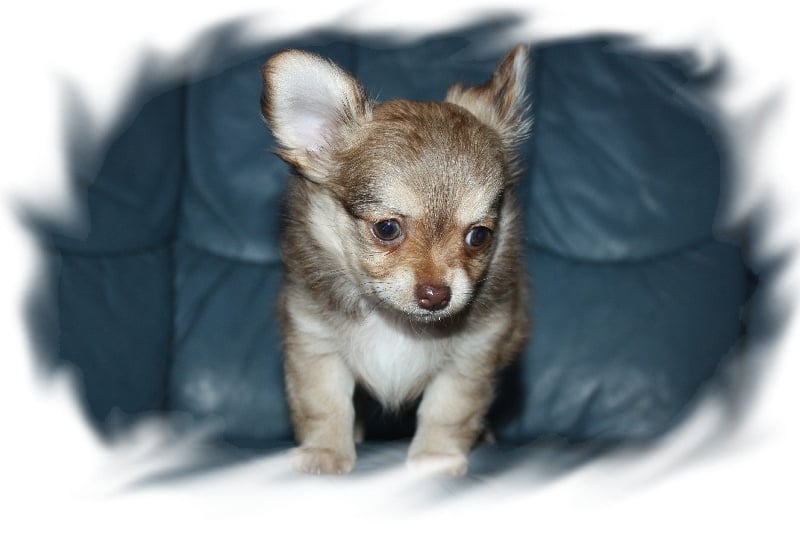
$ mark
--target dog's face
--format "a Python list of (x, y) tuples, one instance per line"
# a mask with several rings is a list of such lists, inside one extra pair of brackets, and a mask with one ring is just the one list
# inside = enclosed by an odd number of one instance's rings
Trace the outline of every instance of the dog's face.
[(358, 82), (333, 64), (310, 54), (291, 50), (274, 56), (264, 67), (265, 87), (264, 114), (281, 146), (280, 154), (326, 199), (309, 211), (307, 226), (323, 248), (340, 257), (364, 297), (418, 320), (428, 321), (456, 314), (468, 305), (476, 288), (486, 276), (496, 249), (502, 244), (508, 221), (503, 220), (504, 192), (514, 178), (514, 148), (528, 127), (524, 119), (524, 82), (527, 75), (527, 49), (518, 46), (499, 64), (493, 78), (483, 86), (464, 89), (455, 85), (444, 102), (417, 102), (396, 100), (373, 106), (365, 97)]
[(347, 247), (365, 291), (408, 315), (425, 319), (455, 313), (464, 308), (490, 263), (506, 179), (499, 136), (461, 107), (447, 103), (420, 103), (393, 101), (375, 107), (371, 120), (354, 135), (353, 143), (337, 155), (337, 169), (330, 186), (354, 223), (341, 230), (349, 230)]

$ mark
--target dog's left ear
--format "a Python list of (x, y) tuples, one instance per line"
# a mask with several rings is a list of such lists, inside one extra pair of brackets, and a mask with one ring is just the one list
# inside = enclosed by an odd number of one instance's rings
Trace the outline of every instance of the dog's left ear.
[(469, 111), (485, 124), (496, 130), (499, 134), (505, 148), (510, 151), (517, 147), (528, 133), (532, 122), (528, 116), (529, 107), (526, 97), (526, 87), (529, 70), (529, 50), (527, 45), (520, 44), (511, 49), (497, 65), (490, 80), (479, 86), (465, 88), (460, 84), (450, 87), (445, 101), (461, 106)]

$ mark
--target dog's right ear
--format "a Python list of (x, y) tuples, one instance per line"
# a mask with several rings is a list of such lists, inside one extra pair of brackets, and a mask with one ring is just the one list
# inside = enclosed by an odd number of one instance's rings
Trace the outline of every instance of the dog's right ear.
[(262, 115), (270, 127), (279, 145), (278, 155), (311, 180), (317, 182), (323, 181), (330, 171), (331, 157), (334, 151), (345, 143), (354, 129), (370, 119), (372, 106), (367, 99), (360, 83), (340, 67), (328, 60), (314, 54), (297, 50), (286, 50), (271, 57), (262, 67), (264, 90), (261, 101)]

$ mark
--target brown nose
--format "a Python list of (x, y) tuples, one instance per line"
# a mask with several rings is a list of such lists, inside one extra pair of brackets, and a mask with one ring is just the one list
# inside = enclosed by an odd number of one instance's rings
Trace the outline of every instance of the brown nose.
[(451, 293), (450, 288), (446, 286), (441, 286), (426, 284), (417, 285), (416, 292), (417, 300), (419, 307), (428, 310), (440, 310), (446, 308), (449, 304)]

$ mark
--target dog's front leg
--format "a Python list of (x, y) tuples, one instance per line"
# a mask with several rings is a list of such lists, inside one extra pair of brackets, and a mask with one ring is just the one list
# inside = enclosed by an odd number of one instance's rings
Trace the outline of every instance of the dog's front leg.
[(355, 461), (355, 447), (353, 438), (354, 416), (353, 398), (354, 378), (342, 359), (334, 354), (318, 355), (296, 348), (287, 350), (286, 371), (287, 398), (290, 407), (295, 434), (299, 446), (292, 450), (294, 468), (302, 472), (313, 473), (343, 474), (351, 471)]
[(467, 473), (467, 454), (483, 427), (484, 417), (491, 402), (492, 392), (491, 379), (482, 378), (471, 378), (458, 373), (455, 369), (446, 369), (435, 377), (427, 387), (417, 413), (417, 430), (410, 447), (408, 459), (409, 466), (458, 476)]

